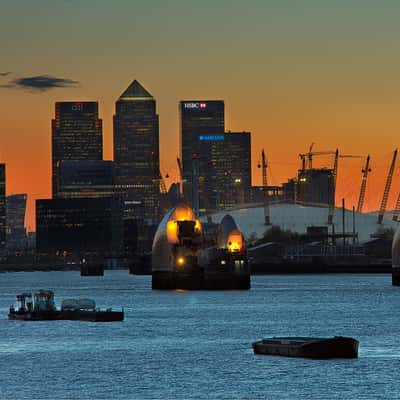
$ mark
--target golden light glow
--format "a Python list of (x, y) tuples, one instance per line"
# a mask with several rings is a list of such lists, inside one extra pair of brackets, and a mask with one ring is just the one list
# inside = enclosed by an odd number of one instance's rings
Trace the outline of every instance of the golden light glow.
[(171, 218), (172, 219), (176, 221), (193, 221), (195, 220), (195, 216), (194, 212), (191, 207), (188, 206), (184, 204), (179, 204), (176, 208)]
[(201, 223), (199, 219), (196, 219), (195, 222), (195, 232), (201, 233), (200, 232), (202, 231), (202, 227)]
[(179, 242), (178, 235), (178, 226), (176, 222), (177, 221), (171, 220), (167, 222), (166, 231), (168, 242), (171, 243), (175, 244)]
[(230, 234), (227, 241), (227, 247), (229, 252), (238, 252), (242, 250), (244, 245), (242, 233), (237, 229), (234, 229)]
[(185, 264), (185, 260), (184, 257), (180, 256), (179, 258), (178, 256), (177, 262), (178, 266), (183, 266)]

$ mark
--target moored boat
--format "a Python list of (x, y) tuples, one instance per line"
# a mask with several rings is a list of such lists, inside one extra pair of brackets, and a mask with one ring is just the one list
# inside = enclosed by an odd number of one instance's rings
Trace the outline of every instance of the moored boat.
[(8, 319), (13, 320), (33, 321), (52, 320), (74, 320), (96, 322), (110, 322), (123, 321), (124, 317), (124, 311), (113, 311), (111, 308), (104, 310), (97, 309), (94, 301), (90, 299), (73, 299), (63, 300), (61, 309), (57, 309), (54, 300), (54, 293), (49, 290), (40, 290), (34, 294), (34, 301), (32, 301), (32, 293), (24, 293), (17, 295), (17, 301), (19, 304), (16, 309), (13, 305), (9, 308)]
[(270, 355), (319, 359), (342, 358), (358, 358), (358, 352), (359, 342), (355, 339), (347, 337), (337, 336), (331, 338), (315, 338), (293, 337), (276, 337), (263, 339), (252, 344), (253, 349), (255, 354)]

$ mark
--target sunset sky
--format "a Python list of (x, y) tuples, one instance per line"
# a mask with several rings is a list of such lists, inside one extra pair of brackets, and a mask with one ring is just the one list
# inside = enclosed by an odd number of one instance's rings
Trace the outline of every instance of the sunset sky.
[[(295, 175), (300, 163), (298, 153), (307, 151), (311, 142), (315, 142), (315, 151), (340, 149), (342, 153), (366, 156), (370, 152), (372, 171), (368, 189), (366, 210), (378, 209), (393, 150), (399, 145), (400, 67), (400, 2), (392, 0), (256, 0), (148, 1), (130, 0), (122, 1), (32, 0), (21, 1), (1, 0), (0, 25), (0, 161), (7, 163), (7, 194), (28, 192), (29, 202), (27, 225), (34, 229), (34, 199), (50, 197), (51, 188), (51, 123), (55, 101), (80, 100), (98, 101), (104, 129), (104, 159), (112, 159), (112, 118), (115, 100), (135, 78), (156, 98), (160, 117), (161, 171), (177, 178), (176, 157), (178, 153), (178, 101), (186, 99), (225, 99), (227, 129), (252, 131), (253, 148), (253, 184), (261, 184), (261, 173), (256, 167), (262, 146), (270, 160), (269, 183), (278, 184)], [(364, 159), (341, 159), (339, 168), (337, 202), (345, 195), (349, 207), (356, 203)], [(31, 77), (44, 76), (60, 79), (51, 81), (53, 86), (45, 90), (33, 89)], [(393, 207), (400, 188), (400, 159), (394, 178), (389, 208)], [(315, 158), (315, 165), (331, 166), (332, 158)]]

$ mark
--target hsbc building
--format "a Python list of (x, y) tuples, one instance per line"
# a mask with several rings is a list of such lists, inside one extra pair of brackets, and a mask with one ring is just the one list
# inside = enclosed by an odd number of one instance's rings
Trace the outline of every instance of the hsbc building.
[(184, 183), (183, 191), (186, 199), (190, 201), (192, 187), (191, 189), (193, 166), (193, 159), (200, 156), (199, 151), (199, 136), (213, 137), (217, 137), (224, 134), (225, 129), (224, 120), (224, 101), (220, 100), (188, 100), (179, 102), (180, 141), (180, 155), (182, 163), (182, 176)]

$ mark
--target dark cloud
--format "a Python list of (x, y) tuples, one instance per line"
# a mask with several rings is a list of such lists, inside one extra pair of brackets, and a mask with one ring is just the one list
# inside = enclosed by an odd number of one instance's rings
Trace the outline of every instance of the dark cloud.
[(29, 77), (18, 78), (4, 85), (1, 85), (1, 87), (10, 88), (21, 88), (30, 90), (35, 91), (46, 91), (55, 88), (59, 88), (78, 87), (79, 82), (74, 80), (46, 75), (41, 75), (37, 76), (33, 76)]
[(0, 76), (3, 77), (5, 77), (11, 74), (11, 72), (0, 72)]

